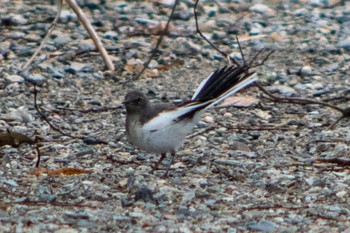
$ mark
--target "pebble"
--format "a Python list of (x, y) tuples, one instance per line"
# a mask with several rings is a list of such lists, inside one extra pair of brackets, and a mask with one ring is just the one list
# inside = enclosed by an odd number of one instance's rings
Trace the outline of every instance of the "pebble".
[(266, 14), (268, 15), (273, 14), (274, 11), (269, 7), (263, 4), (256, 4), (249, 8), (250, 11), (255, 12), (261, 14)]
[(267, 89), (272, 92), (275, 93), (281, 94), (287, 96), (291, 97), (292, 96), (296, 96), (298, 95), (296, 91), (292, 88), (287, 86), (280, 85), (276, 85), (274, 86), (268, 87)]
[(136, 18), (135, 20), (138, 24), (150, 26), (154, 26), (158, 25), (159, 22), (156, 21), (143, 18)]
[(3, 17), (4, 18), (1, 18), (2, 21), (6, 21), (11, 25), (23, 25), (28, 23), (28, 20), (24, 18), (25, 17), (21, 14), (11, 14), (11, 15)]
[(248, 225), (248, 229), (257, 231), (268, 232), (274, 232), (276, 229), (276, 224), (270, 221), (266, 220), (263, 220), (258, 223), (254, 224), (252, 224)]
[(347, 38), (338, 42), (337, 47), (339, 48), (350, 49), (350, 37), (348, 38)]
[(53, 41), (56, 46), (63, 46), (71, 41), (71, 39), (70, 35), (66, 34), (57, 34), (55, 38), (54, 37)]
[(94, 151), (90, 148), (85, 148), (76, 153), (75, 154), (76, 157), (82, 157), (88, 155), (93, 155), (94, 153)]
[(338, 71), (339, 67), (339, 64), (337, 63), (332, 63), (334, 64), (327, 65), (322, 69), (323, 71), (328, 72), (334, 72)]
[(214, 118), (211, 116), (206, 116), (202, 119), (207, 123), (213, 123), (214, 122)]
[(16, 182), (13, 180), (0, 180), (0, 182), (1, 182), (8, 185), (15, 187), (19, 186), (18, 185), (17, 182)]
[(202, 48), (200, 45), (195, 44), (189, 40), (188, 40), (185, 38), (180, 37), (176, 39), (175, 40), (172, 44), (171, 43), (170, 49), (174, 54), (179, 55), (188, 55), (197, 54), (197, 53), (201, 52)]
[(302, 75), (306, 76), (311, 75), (312, 71), (312, 68), (309, 66), (303, 66), (300, 71), (301, 75)]
[(66, 22), (70, 21), (78, 19), (77, 18), (76, 14), (72, 11), (71, 10), (67, 10), (63, 9), (61, 12), (60, 17), (60, 21), (62, 22)]
[(24, 82), (24, 78), (18, 75), (10, 75), (4, 78), (6, 79), (6, 80), (13, 83), (15, 82), (19, 83), (23, 83)]
[(249, 35), (254, 36), (254, 35), (258, 35), (262, 32), (260, 28), (254, 27), (252, 27), (249, 33)]
[(2, 41), (4, 42), (0, 42), (0, 52), (1, 54), (5, 54), (9, 52), (10, 50), (11, 42), (9, 41)]
[(342, 198), (343, 198), (348, 195), (348, 192), (344, 190), (343, 191), (337, 192), (336, 195), (337, 197)]
[(106, 32), (105, 32), (103, 37), (106, 39), (109, 39), (118, 40), (119, 36), (119, 34), (115, 31), (108, 31)]
[(39, 74), (31, 74), (27, 76), (26, 75), (25, 80), (36, 85), (40, 86), (44, 83), (46, 79), (43, 75)]

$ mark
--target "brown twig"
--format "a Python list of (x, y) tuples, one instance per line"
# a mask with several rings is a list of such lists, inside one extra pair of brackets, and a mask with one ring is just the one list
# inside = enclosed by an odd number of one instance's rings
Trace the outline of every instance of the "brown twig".
[(235, 59), (230, 57), (229, 54), (226, 53), (222, 51), (213, 44), (210, 40), (206, 38), (202, 32), (200, 31), (198, 21), (197, 7), (199, 2), (199, 0), (196, 0), (194, 7), (194, 15), (195, 19), (196, 31), (207, 43), (224, 57), (229, 58), (231, 59), (229, 60), (237, 66), (241, 66)]
[(93, 28), (85, 15), (75, 0), (66, 0), (67, 3), (72, 9), (76, 14), (80, 21), (83, 25), (94, 42), (94, 43), (96, 47), (100, 53), (109, 71), (113, 72), (115, 68), (114, 67), (113, 63), (110, 58), (107, 52), (97, 34)]
[(319, 158), (321, 159), (316, 159), (315, 162), (329, 163), (333, 163), (338, 165), (341, 166), (350, 166), (350, 161), (349, 159), (339, 158)]
[(289, 103), (305, 105), (309, 105), (314, 104), (328, 107), (338, 111), (343, 115), (337, 119), (334, 123), (329, 126), (329, 128), (333, 128), (337, 123), (343, 119), (348, 118), (350, 118), (350, 108), (346, 108), (344, 109), (332, 104), (325, 102), (312, 99), (305, 98), (291, 97), (280, 97), (273, 94), (266, 90), (259, 82), (255, 82), (254, 84), (273, 101), (278, 102), (285, 103)]
[(152, 60), (156, 53), (160, 45), (163, 38), (166, 34), (167, 32), (174, 13), (177, 5), (179, 1), (180, 0), (175, 0), (174, 4), (173, 5), (171, 13), (169, 17), (166, 25), (159, 38), (158, 39), (157, 43), (154, 49), (153, 50), (151, 55), (147, 61), (143, 64), (143, 67), (139, 74), (136, 77), (136, 79), (139, 79), (144, 72), (148, 67), (148, 66)]
[(59, 129), (51, 123), (41, 111), (37, 103), (37, 97), (38, 91), (36, 87), (36, 85), (34, 85), (34, 107), (40, 116), (42, 120), (43, 120), (54, 130), (65, 136), (76, 139), (82, 139), (79, 137), (73, 136), (71, 135), (66, 133)]

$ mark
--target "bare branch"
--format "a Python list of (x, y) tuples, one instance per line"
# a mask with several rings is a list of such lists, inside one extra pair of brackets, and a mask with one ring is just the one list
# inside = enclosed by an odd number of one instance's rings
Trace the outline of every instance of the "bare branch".
[(143, 64), (143, 68), (140, 72), (136, 77), (136, 79), (139, 79), (144, 72), (148, 67), (148, 66), (152, 60), (156, 53), (160, 45), (163, 38), (167, 32), (174, 13), (177, 5), (179, 1), (180, 0), (175, 0), (174, 4), (173, 5), (171, 13), (169, 17), (166, 25), (159, 38), (158, 39), (157, 43), (154, 49), (153, 50), (151, 55), (147, 61)]
[(76, 14), (79, 19), (83, 25), (94, 42), (96, 47), (100, 53), (106, 65), (108, 70), (112, 72), (114, 71), (114, 66), (107, 52), (97, 34), (94, 30), (87, 18), (75, 0), (66, 0), (67, 3), (72, 9)]
[(259, 82), (255, 82), (254, 84), (274, 102), (289, 103), (305, 105), (315, 104), (328, 107), (338, 111), (343, 115), (335, 121), (329, 128), (332, 128), (340, 121), (345, 118), (350, 118), (350, 108), (346, 108), (344, 109), (332, 104), (325, 102), (312, 99), (305, 98), (291, 97), (282, 97), (276, 96), (271, 93), (264, 88)]
[(230, 57), (229, 54), (226, 53), (222, 51), (217, 47), (208, 39), (204, 36), (202, 32), (200, 31), (198, 21), (197, 7), (199, 0), (196, 0), (194, 7), (194, 12), (196, 28), (196, 32), (213, 48), (218, 52), (224, 57), (229, 57), (233, 64), (234, 63), (237, 67), (241, 66), (235, 59)]

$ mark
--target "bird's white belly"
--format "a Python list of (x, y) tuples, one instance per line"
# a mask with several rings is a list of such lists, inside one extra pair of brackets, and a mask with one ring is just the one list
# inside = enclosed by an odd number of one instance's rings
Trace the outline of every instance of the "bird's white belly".
[(141, 128), (137, 128), (135, 133), (137, 136), (137, 140), (133, 140), (133, 143), (141, 149), (149, 152), (160, 153), (164, 153), (177, 150), (183, 143), (186, 136), (193, 130), (194, 124), (189, 123), (185, 124), (174, 124), (162, 129), (147, 131)]
[(199, 119), (200, 115), (195, 114), (194, 119), (185, 120), (168, 125), (164, 127), (155, 128), (150, 130), (150, 129), (145, 130), (140, 124), (134, 126), (129, 129), (129, 137), (132, 143), (139, 148), (148, 152), (159, 153), (163, 153), (175, 151), (182, 146), (186, 136), (190, 133)]

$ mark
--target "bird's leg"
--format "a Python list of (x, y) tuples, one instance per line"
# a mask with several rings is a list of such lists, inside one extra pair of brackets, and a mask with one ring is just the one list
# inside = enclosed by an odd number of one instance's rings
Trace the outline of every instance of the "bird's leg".
[(166, 158), (166, 153), (162, 153), (160, 158), (157, 163), (153, 166), (153, 170), (152, 171), (158, 170), (158, 167), (162, 161)]
[(172, 163), (173, 164), (176, 154), (175, 152), (171, 152), (171, 159), (168, 165), (167, 166), (166, 172), (164, 173), (162, 177), (165, 178), (167, 178), (169, 173), (169, 171), (171, 167)]

